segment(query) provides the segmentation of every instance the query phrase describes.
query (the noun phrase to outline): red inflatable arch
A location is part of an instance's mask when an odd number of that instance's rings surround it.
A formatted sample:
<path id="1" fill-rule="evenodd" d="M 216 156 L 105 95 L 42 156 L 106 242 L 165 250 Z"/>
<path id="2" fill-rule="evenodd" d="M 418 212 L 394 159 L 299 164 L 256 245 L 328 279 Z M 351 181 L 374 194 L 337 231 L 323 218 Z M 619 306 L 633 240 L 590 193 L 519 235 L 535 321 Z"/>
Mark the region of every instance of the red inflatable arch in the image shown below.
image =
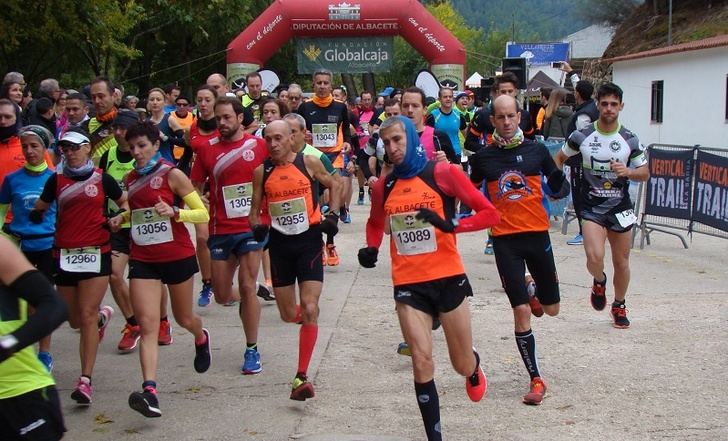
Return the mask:
<path id="1" fill-rule="evenodd" d="M 329 0 L 277 0 L 228 45 L 227 64 L 227 78 L 231 83 L 248 73 L 260 69 L 277 50 L 293 37 L 324 37 L 381 36 L 400 35 L 430 63 L 431 70 L 440 80 L 449 79 L 456 82 L 462 90 L 466 56 L 464 46 L 416 0 L 360 0 L 349 3 Z"/>

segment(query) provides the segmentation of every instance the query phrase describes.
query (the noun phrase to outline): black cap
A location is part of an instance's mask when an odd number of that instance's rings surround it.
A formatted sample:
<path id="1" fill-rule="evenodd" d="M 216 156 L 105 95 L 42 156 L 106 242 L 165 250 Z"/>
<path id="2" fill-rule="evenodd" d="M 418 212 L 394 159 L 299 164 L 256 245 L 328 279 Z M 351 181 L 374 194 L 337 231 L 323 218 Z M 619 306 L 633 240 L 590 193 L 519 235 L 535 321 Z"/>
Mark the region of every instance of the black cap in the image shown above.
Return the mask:
<path id="1" fill-rule="evenodd" d="M 119 109 L 117 114 L 112 123 L 112 126 L 117 127 L 128 128 L 134 125 L 139 123 L 139 119 L 137 113 L 133 111 L 125 109 Z"/>

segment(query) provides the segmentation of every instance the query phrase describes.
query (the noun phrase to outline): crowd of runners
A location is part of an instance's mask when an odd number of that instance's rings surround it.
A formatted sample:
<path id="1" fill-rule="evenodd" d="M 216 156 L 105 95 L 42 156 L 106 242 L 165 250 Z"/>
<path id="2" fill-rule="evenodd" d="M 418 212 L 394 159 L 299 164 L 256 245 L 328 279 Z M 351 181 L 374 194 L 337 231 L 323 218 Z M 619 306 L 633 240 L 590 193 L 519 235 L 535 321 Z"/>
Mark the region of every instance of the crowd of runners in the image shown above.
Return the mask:
<path id="1" fill-rule="evenodd" d="M 594 280 L 588 297 L 596 311 L 607 307 L 606 241 L 612 249 L 614 301 L 610 304 L 614 327 L 629 328 L 625 298 L 629 283 L 630 230 L 636 221 L 628 183 L 648 179 L 645 155 L 636 136 L 618 123 L 623 91 L 611 82 L 596 89 L 562 62 L 576 93 L 576 106 L 565 114 L 566 94 L 554 90 L 534 120 L 519 100 L 518 78 L 507 72 L 497 77 L 488 97 L 444 87 L 432 98 L 416 86 L 363 92 L 353 99 L 328 70 L 315 71 L 310 100 L 296 83 L 265 92 L 259 73 L 247 74 L 245 90 L 231 90 L 225 76 L 215 73 L 188 98 L 176 84 L 149 90 L 144 97 L 126 96 L 114 81 L 100 76 L 80 90 L 62 89 L 56 80 L 46 79 L 33 99 L 21 73 L 5 74 L 0 92 L 0 252 L 6 258 L 0 261 L 0 439 L 60 439 L 65 430 L 54 380 L 51 333 L 66 320 L 79 331 L 79 373 L 71 393 L 70 398 L 81 407 L 93 404 L 93 391 L 114 381 L 107 372 L 93 372 L 98 346 L 111 326 L 121 328 L 120 353 L 139 351 L 141 387 L 128 396 L 129 406 L 146 417 L 161 417 L 158 378 L 159 345 L 172 345 L 174 335 L 168 314 L 193 337 L 189 363 L 200 374 L 211 367 L 211 335 L 194 309 L 217 304 L 238 311 L 245 341 L 241 346 L 240 374 L 253 375 L 262 373 L 265 353 L 257 347 L 263 302 L 276 302 L 282 321 L 298 326 L 298 366 L 276 366 L 293 372 L 290 399 L 303 401 L 316 395 L 307 373 L 318 336 L 319 299 L 323 288 L 325 267 L 340 265 L 340 253 L 356 257 L 363 268 L 375 268 L 385 232 L 389 236 L 393 295 L 403 339 L 396 352 L 411 357 L 417 401 L 428 440 L 442 440 L 439 399 L 434 377 L 432 331 L 443 328 L 453 369 L 463 377 L 467 396 L 477 403 L 487 392 L 487 380 L 472 338 L 469 304 L 473 292 L 458 251 L 456 234 L 488 229 L 485 254 L 493 254 L 502 286 L 512 306 L 516 346 L 530 379 L 523 403 L 541 405 L 547 388 L 539 367 L 531 316 L 558 315 L 561 296 L 549 231 L 550 202 L 572 196 L 580 223 L 587 271 Z M 371 206 L 360 250 L 337 249 L 338 222 L 351 223 L 350 203 Z M 566 139 L 553 157 L 542 138 Z M 108 288 L 116 305 L 102 304 Z M 203 289 L 194 293 L 196 278 Z"/>

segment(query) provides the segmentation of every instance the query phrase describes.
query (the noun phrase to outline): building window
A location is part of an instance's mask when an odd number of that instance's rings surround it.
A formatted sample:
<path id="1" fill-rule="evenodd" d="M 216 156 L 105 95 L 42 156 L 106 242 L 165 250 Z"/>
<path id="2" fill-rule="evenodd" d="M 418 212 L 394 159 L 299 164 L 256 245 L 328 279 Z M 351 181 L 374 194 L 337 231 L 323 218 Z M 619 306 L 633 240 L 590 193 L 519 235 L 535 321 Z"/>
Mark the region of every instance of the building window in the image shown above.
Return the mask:
<path id="1" fill-rule="evenodd" d="M 658 81 L 653 81 L 651 91 L 651 122 L 656 123 L 663 123 L 663 99 L 664 83 L 663 79 Z"/>

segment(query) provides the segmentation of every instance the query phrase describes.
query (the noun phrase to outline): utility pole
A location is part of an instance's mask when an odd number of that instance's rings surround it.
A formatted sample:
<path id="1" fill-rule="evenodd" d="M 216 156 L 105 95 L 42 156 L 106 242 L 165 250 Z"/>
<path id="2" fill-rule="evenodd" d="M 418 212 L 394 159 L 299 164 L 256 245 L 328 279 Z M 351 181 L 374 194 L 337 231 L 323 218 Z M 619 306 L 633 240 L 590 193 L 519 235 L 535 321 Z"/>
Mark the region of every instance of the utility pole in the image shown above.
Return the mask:
<path id="1" fill-rule="evenodd" d="M 668 9 L 668 46 L 672 45 L 672 18 L 673 4 L 672 0 L 669 0 Z"/>

